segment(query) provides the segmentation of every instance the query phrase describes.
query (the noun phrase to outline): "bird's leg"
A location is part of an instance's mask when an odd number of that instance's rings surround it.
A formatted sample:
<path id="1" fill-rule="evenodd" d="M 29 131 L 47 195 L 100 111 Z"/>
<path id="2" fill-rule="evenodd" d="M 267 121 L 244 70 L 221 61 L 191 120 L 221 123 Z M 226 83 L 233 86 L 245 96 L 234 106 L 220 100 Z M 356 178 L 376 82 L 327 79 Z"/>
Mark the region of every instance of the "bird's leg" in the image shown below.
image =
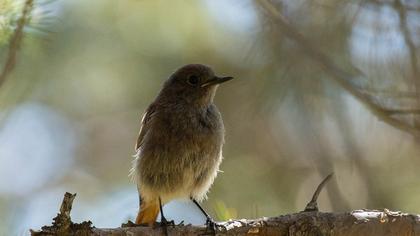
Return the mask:
<path id="1" fill-rule="evenodd" d="M 168 231 L 167 229 L 168 225 L 174 225 L 174 222 L 172 221 L 167 221 L 167 220 L 164 215 L 163 210 L 161 198 L 159 196 L 159 204 L 161 216 L 161 220 L 160 224 L 163 229 L 165 236 L 168 236 Z"/>
<path id="2" fill-rule="evenodd" d="M 190 197 L 190 198 L 193 202 L 200 210 L 206 218 L 206 221 L 207 229 L 209 229 L 211 230 L 213 235 L 215 235 L 218 228 L 217 228 L 218 226 L 223 227 L 224 227 L 223 225 L 219 224 L 215 221 L 212 218 L 201 206 L 194 198 Z"/>

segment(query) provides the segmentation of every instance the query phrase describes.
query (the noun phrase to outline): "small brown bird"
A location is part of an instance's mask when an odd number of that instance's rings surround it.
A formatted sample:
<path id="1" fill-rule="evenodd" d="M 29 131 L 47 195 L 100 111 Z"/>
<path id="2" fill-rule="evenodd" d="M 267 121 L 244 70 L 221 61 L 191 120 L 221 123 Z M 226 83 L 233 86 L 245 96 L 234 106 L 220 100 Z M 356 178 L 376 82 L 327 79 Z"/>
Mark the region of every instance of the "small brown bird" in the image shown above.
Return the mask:
<path id="1" fill-rule="evenodd" d="M 140 200 L 140 210 L 136 219 L 136 224 L 154 224 L 163 204 L 178 198 L 189 198 L 197 205 L 207 218 L 207 223 L 214 226 L 214 222 L 197 202 L 204 199 L 218 172 L 222 157 L 222 148 L 224 141 L 224 127 L 221 115 L 213 101 L 218 85 L 232 79 L 232 77 L 217 77 L 210 67 L 199 64 L 191 64 L 182 67 L 170 76 L 164 84 L 159 94 L 146 110 L 141 122 L 141 127 L 136 146 L 136 156 L 131 173 L 137 184 Z M 161 211 L 162 222 L 167 221 Z"/>

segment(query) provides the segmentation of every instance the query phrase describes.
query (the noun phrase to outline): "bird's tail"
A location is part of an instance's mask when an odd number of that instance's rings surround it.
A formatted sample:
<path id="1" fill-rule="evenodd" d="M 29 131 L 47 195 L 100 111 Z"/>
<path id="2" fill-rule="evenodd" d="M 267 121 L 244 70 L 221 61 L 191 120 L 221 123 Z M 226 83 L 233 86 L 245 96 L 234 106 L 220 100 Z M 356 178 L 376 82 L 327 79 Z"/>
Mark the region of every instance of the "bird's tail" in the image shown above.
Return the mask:
<path id="1" fill-rule="evenodd" d="M 147 201 L 141 201 L 140 208 L 140 209 L 136 218 L 136 224 L 147 224 L 151 226 L 155 223 L 160 210 L 159 208 L 159 204 L 158 200 Z"/>

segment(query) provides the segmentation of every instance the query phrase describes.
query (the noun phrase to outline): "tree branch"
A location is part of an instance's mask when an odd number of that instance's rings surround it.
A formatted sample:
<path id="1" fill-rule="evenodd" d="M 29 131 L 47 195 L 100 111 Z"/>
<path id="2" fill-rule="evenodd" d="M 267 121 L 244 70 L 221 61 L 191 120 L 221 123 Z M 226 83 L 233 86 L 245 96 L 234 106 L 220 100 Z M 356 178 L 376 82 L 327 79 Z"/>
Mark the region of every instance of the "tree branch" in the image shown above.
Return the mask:
<path id="1" fill-rule="evenodd" d="M 273 20 L 279 27 L 285 35 L 299 45 L 300 49 L 312 59 L 319 64 L 322 69 L 329 75 L 328 77 L 337 83 L 337 84 L 354 97 L 361 103 L 374 115 L 381 120 L 397 129 L 404 131 L 416 137 L 420 137 L 420 129 L 412 126 L 394 117 L 390 116 L 386 109 L 377 104 L 358 89 L 353 86 L 350 82 L 354 79 L 354 75 L 340 68 L 327 56 L 315 47 L 300 33 L 291 26 L 286 19 L 269 0 L 257 0 L 257 2 Z M 362 74 L 359 69 L 355 68 L 356 71 L 359 71 L 359 76 Z"/>
<path id="2" fill-rule="evenodd" d="M 36 231 L 30 230 L 32 236 L 51 235 L 67 235 L 72 232 L 85 232 L 81 235 L 91 235 L 92 231 L 91 221 L 85 221 L 80 224 L 72 223 L 70 215 L 74 198 L 76 197 L 76 194 L 73 194 L 66 192 L 60 208 L 60 211 L 55 218 L 53 218 L 53 226 L 43 226 L 41 231 Z"/>
<path id="3" fill-rule="evenodd" d="M 394 6 L 395 3 L 391 1 L 375 0 L 366 0 L 363 2 L 370 4 L 372 4 L 378 6 Z M 404 6 L 407 11 L 411 11 L 420 12 L 420 7 L 416 7 Z"/>
<path id="4" fill-rule="evenodd" d="M 15 67 L 16 61 L 17 52 L 20 47 L 23 36 L 23 29 L 26 24 L 28 21 L 31 12 L 33 7 L 33 0 L 26 0 L 22 12 L 22 14 L 18 21 L 17 26 L 14 33 L 10 39 L 8 52 L 5 64 L 0 75 L 0 88 L 5 81 L 7 77 L 12 71 Z"/>
<path id="5" fill-rule="evenodd" d="M 232 220 L 225 222 L 220 222 L 224 225 L 225 230 L 217 232 L 217 235 L 256 235 L 272 236 L 311 235 L 324 235 L 345 236 L 368 235 L 375 236 L 408 235 L 420 235 L 420 216 L 398 212 L 393 212 L 385 209 L 383 210 L 356 210 L 351 212 L 339 213 L 327 213 L 314 211 L 308 212 L 302 212 L 274 217 L 266 217 L 258 219 L 250 219 Z M 54 219 L 53 226 L 44 226 L 41 231 L 31 231 L 31 236 L 64 235 L 121 236 L 125 235 L 138 236 L 149 236 L 162 235 L 163 232 L 161 227 L 152 227 L 136 225 L 130 222 L 129 227 L 124 226 L 112 229 L 103 228 L 103 229 L 92 227 L 90 221 L 86 221 L 79 224 L 71 222 L 70 213 L 75 194 L 66 193 L 58 215 Z M 168 228 L 169 235 L 174 236 L 181 236 L 204 235 L 209 233 L 204 225 L 197 226 L 187 225 L 176 225 Z M 330 174 L 320 185 L 321 187 L 331 176 Z"/>
<path id="6" fill-rule="evenodd" d="M 391 115 L 420 115 L 420 109 L 388 109 L 384 111 Z"/>
<path id="7" fill-rule="evenodd" d="M 413 82 L 415 86 L 416 89 L 417 99 L 420 100 L 420 79 L 418 76 L 420 75 L 419 71 L 417 58 L 416 51 L 416 47 L 411 37 L 411 34 L 408 26 L 407 19 L 407 13 L 405 7 L 401 1 L 402 0 L 395 0 L 393 6 L 399 17 L 399 24 L 400 30 L 403 35 L 404 41 L 408 49 L 410 59 L 412 74 Z"/>
<path id="8" fill-rule="evenodd" d="M 316 190 L 313 195 L 313 196 L 311 200 L 306 206 L 304 210 L 305 212 L 314 211 L 319 211 L 318 207 L 317 200 L 319 196 L 319 195 L 323 188 L 326 184 L 331 178 L 333 175 L 333 173 L 331 173 L 319 184 Z"/>

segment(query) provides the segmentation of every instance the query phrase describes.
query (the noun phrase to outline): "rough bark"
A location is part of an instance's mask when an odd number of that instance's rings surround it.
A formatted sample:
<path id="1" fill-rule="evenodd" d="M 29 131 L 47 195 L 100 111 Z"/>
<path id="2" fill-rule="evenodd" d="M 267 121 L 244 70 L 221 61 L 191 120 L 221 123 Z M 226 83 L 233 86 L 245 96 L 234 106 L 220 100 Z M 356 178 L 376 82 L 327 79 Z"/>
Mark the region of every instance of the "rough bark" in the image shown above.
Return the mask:
<path id="1" fill-rule="evenodd" d="M 411 236 L 420 235 L 420 215 L 410 214 L 395 212 L 386 209 L 382 210 L 357 210 L 350 212 L 336 213 L 318 212 L 316 206 L 313 211 L 307 211 L 274 217 L 266 217 L 258 219 L 250 219 L 232 220 L 225 222 L 220 222 L 223 227 L 218 228 L 217 235 L 235 235 L 294 236 L 308 236 L 312 235 L 339 236 L 368 235 L 374 236 L 401 235 Z M 154 227 L 140 226 L 129 222 L 121 227 L 111 229 L 99 228 L 95 228 L 89 220 L 78 224 L 72 222 L 70 216 L 71 207 L 75 194 L 66 193 L 58 215 L 54 219 L 53 226 L 44 226 L 41 231 L 35 231 L 31 230 L 31 235 L 35 236 L 52 235 L 75 235 L 118 236 L 128 235 L 132 236 L 159 235 L 164 235 L 162 228 L 158 226 Z M 188 225 L 176 225 L 174 226 L 168 226 L 168 235 L 173 236 L 184 235 L 188 236 L 197 235 L 211 235 L 211 231 L 207 230 L 205 225 L 196 226 Z M 317 201 L 314 197 L 310 202 Z"/>
<path id="2" fill-rule="evenodd" d="M 388 210 L 379 211 L 365 210 L 360 210 L 349 213 L 333 213 L 311 212 L 303 212 L 276 217 L 256 219 L 257 220 L 234 220 L 225 223 L 227 229 L 216 235 L 256 235 L 277 236 L 282 235 L 287 236 L 294 235 L 298 236 L 309 235 L 338 235 L 342 236 L 361 235 L 381 236 L 392 235 L 420 235 L 420 229 L 419 216 L 406 214 L 398 212 L 392 212 Z M 162 235 L 161 229 L 152 229 L 148 227 L 128 227 L 130 228 L 107 229 L 94 229 L 91 235 Z M 169 235 L 201 235 L 206 233 L 205 226 L 177 226 L 168 230 Z"/>

